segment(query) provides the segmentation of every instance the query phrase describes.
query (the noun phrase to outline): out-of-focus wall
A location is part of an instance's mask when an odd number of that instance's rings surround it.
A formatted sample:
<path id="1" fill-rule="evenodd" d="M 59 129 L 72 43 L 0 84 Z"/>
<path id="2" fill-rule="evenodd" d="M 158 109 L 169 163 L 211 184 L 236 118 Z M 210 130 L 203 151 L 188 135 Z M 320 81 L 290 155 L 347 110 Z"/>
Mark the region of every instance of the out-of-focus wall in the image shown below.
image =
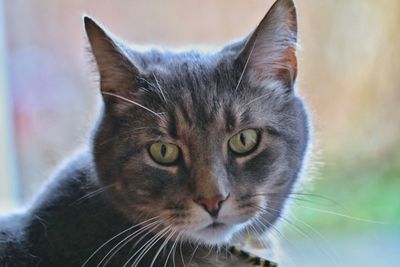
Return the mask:
<path id="1" fill-rule="evenodd" d="M 17 200 L 16 189 L 15 159 L 14 152 L 15 152 L 14 141 L 12 137 L 13 130 L 12 113 L 12 100 L 9 93 L 8 83 L 8 79 L 7 75 L 8 73 L 6 55 L 6 38 L 4 20 L 4 2 L 0 0 L 0 212 L 4 211 L 5 212 L 15 209 Z"/>

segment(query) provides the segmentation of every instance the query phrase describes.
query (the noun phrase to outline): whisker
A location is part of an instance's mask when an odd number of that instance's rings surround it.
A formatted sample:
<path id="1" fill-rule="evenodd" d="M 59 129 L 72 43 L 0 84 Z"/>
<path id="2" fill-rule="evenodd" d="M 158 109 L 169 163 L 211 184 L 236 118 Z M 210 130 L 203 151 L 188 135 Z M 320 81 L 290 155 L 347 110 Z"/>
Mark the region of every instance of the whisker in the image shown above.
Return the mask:
<path id="1" fill-rule="evenodd" d="M 163 91 L 157 78 L 154 72 L 152 72 L 152 74 L 156 82 L 158 88 L 160 92 L 165 103 L 167 103 L 167 100 Z"/>
<path id="2" fill-rule="evenodd" d="M 186 266 L 184 259 L 182 250 L 182 246 L 183 236 L 184 232 L 182 232 L 182 234 L 179 247 L 181 259 L 183 266 L 183 267 L 187 267 Z"/>
<path id="3" fill-rule="evenodd" d="M 155 243 L 159 241 L 158 240 L 157 237 L 161 234 L 162 237 L 165 229 L 166 231 L 172 227 L 168 226 L 162 229 L 152 237 L 148 240 L 135 252 L 133 254 L 127 261 L 125 264 L 129 264 L 130 261 L 139 253 L 140 253 L 138 257 L 141 255 L 144 250 L 146 250 L 148 244 L 154 240 L 155 239 L 157 239 L 155 242 Z M 162 224 L 162 223 L 153 228 L 136 241 L 134 245 L 132 247 L 130 252 L 128 253 L 131 253 L 136 246 L 148 235 L 158 227 Z M 174 217 L 172 216 L 166 219 L 168 221 Z M 132 265 L 136 264 L 137 260 L 137 257 Z M 164 233 L 167 234 L 168 230 Z"/>
<path id="4" fill-rule="evenodd" d="M 150 267 L 152 267 L 154 264 L 158 256 L 161 252 L 163 248 L 167 245 L 169 241 L 176 232 L 176 230 L 175 230 L 171 232 L 164 241 L 161 245 L 157 252 L 156 253 L 151 263 Z"/>
<path id="5" fill-rule="evenodd" d="M 259 196 L 272 196 L 276 197 L 277 196 L 281 196 L 280 199 L 283 199 L 290 198 L 295 200 L 306 201 L 313 203 L 313 201 L 308 199 L 302 198 L 297 197 L 299 196 L 308 197 L 312 197 L 312 198 L 325 201 L 330 204 L 339 206 L 340 207 L 344 209 L 345 209 L 342 204 L 334 200 L 322 195 L 308 193 L 292 192 L 288 194 L 287 193 L 267 192 L 262 192 L 250 196 L 250 197 Z M 321 204 L 322 203 L 314 202 L 317 204 Z"/>
<path id="6" fill-rule="evenodd" d="M 267 224 L 267 229 L 271 229 L 273 230 L 282 238 L 289 244 L 292 246 L 293 246 L 292 242 L 278 229 L 270 222 L 266 219 L 262 217 L 258 217 L 260 218 L 256 218 L 258 222 L 262 224 L 264 226 L 263 222 Z M 268 211 L 263 210 L 263 211 L 268 213 Z"/>
<path id="7" fill-rule="evenodd" d="M 102 91 L 101 93 L 105 95 L 113 96 L 120 99 L 132 104 L 133 104 L 145 110 L 158 117 L 159 119 L 164 120 L 164 118 L 159 114 L 161 113 L 157 113 L 149 108 L 141 104 L 130 99 L 124 97 L 117 94 L 115 94 L 110 92 Z"/>
<path id="8" fill-rule="evenodd" d="M 288 195 L 293 196 L 297 196 L 312 197 L 316 199 L 322 200 L 334 206 L 337 206 L 345 210 L 346 209 L 342 204 L 335 200 L 326 196 L 324 196 L 319 194 L 300 192 L 292 192 Z M 301 200 L 306 200 L 304 199 L 298 199 Z M 320 204 L 319 202 L 318 204 Z"/>
<path id="9" fill-rule="evenodd" d="M 148 231 L 137 240 L 136 241 L 131 248 L 128 254 L 134 253 L 133 252 L 135 247 L 140 244 L 141 241 L 152 232 Z M 160 224 L 155 227 L 150 230 L 154 230 L 162 224 Z"/>
<path id="10" fill-rule="evenodd" d="M 336 266 L 342 266 L 341 262 L 339 262 L 336 251 L 332 245 L 322 234 L 322 233 L 317 230 L 313 227 L 302 220 L 298 219 L 296 216 L 292 215 L 294 219 L 295 220 L 303 225 L 307 228 L 319 238 L 327 247 L 329 251 L 325 251 L 325 249 L 321 248 L 320 248 L 326 256 L 327 255 L 333 262 L 335 267 Z"/>
<path id="11" fill-rule="evenodd" d="M 246 60 L 246 61 L 241 74 L 238 81 L 237 85 L 235 89 L 235 93 L 237 91 L 240 85 L 246 70 L 252 54 L 255 47 L 255 42 L 256 44 L 255 40 L 254 42 L 251 49 L 247 59 Z"/>
<path id="12" fill-rule="evenodd" d="M 252 230 L 253 230 L 256 235 L 257 240 L 259 244 L 263 247 L 267 247 L 265 243 L 265 239 L 264 241 L 260 236 L 262 235 L 262 228 L 261 230 L 260 228 L 261 232 L 257 230 L 255 226 L 259 227 L 258 226 L 258 224 L 254 225 L 256 226 L 250 225 L 250 226 Z M 258 219 L 258 218 L 254 218 L 256 221 L 257 223 Z"/>
<path id="13" fill-rule="evenodd" d="M 384 225 L 388 224 L 385 222 L 373 220 L 358 217 L 342 213 L 336 211 L 320 209 L 321 208 L 316 208 L 302 205 L 294 202 L 293 204 L 297 207 L 306 209 L 317 212 L 333 215 L 361 222 L 375 224 Z M 279 203 L 281 202 L 270 200 L 268 200 L 269 202 L 274 203 Z M 294 200 L 299 200 L 301 201 L 305 199 L 291 198 Z M 253 196 L 260 195 L 268 195 L 268 193 L 264 193 L 266 194 L 257 194 Z M 285 200 L 285 197 L 280 198 Z M 346 210 L 345 206 L 342 208 Z M 339 204 L 338 204 L 338 205 L 342 206 Z"/>
<path id="14" fill-rule="evenodd" d="M 243 106 L 245 107 L 255 102 L 256 101 L 257 101 L 265 97 L 270 96 L 271 96 L 271 92 L 269 92 L 265 94 L 255 98 L 250 101 Z"/>
<path id="15" fill-rule="evenodd" d="M 281 215 L 281 216 L 278 217 L 282 219 L 291 226 L 299 233 L 304 237 L 313 241 L 314 241 L 305 231 L 293 223 L 293 222 L 286 218 Z M 263 208 L 257 205 L 254 206 L 256 206 L 262 210 L 271 214 L 273 214 L 272 213 L 268 211 L 276 212 L 280 212 L 277 210 L 269 207 Z"/>
<path id="16" fill-rule="evenodd" d="M 124 267 L 126 267 L 131 260 L 136 256 L 134 255 L 138 255 L 136 259 L 134 261 L 132 265 L 133 267 L 137 265 L 141 260 L 150 250 L 158 241 L 162 239 L 162 237 L 168 234 L 171 230 L 172 226 L 167 226 L 152 237 L 140 248 L 133 254 L 123 266 Z"/>
<path id="17" fill-rule="evenodd" d="M 362 218 L 344 214 L 337 212 L 328 210 L 324 210 L 316 208 L 309 207 L 301 205 L 295 205 L 298 206 L 298 207 L 310 210 L 323 213 L 337 216 L 349 219 L 366 223 L 377 224 L 381 225 L 385 225 L 388 223 L 386 222 L 378 221 Z"/>
<path id="18" fill-rule="evenodd" d="M 71 205 L 77 204 L 76 203 L 81 201 L 95 196 L 99 194 L 104 192 L 112 187 L 113 187 L 117 184 L 115 183 L 111 184 L 106 186 L 104 186 L 85 195 L 79 198 L 70 204 Z"/>
<path id="19" fill-rule="evenodd" d="M 191 256 L 188 262 L 188 266 L 190 266 L 191 263 L 198 248 L 199 248 L 200 244 L 198 241 L 197 244 L 191 255 Z"/>
<path id="20" fill-rule="evenodd" d="M 175 241 L 173 247 L 174 245 L 173 259 L 172 257 L 173 262 L 173 266 L 175 267 L 175 257 L 177 245 L 179 241 L 180 238 L 182 237 L 183 233 L 182 231 L 181 233 L 179 233 Z M 175 245 L 176 242 L 176 247 Z"/>
<path id="21" fill-rule="evenodd" d="M 256 217 L 257 221 L 262 223 L 261 220 L 267 224 L 267 228 L 270 229 L 272 229 L 277 232 L 277 233 L 281 238 L 285 239 L 285 241 L 289 244 L 293 245 L 289 239 L 280 231 L 270 222 L 265 218 L 261 217 Z M 252 205 L 252 206 L 261 211 L 267 213 L 271 215 L 273 215 L 274 214 L 270 212 L 272 211 L 267 210 L 267 209 L 255 204 Z"/>
<path id="22" fill-rule="evenodd" d="M 134 238 L 138 235 L 144 232 L 150 228 L 152 229 L 156 229 L 161 223 L 159 220 L 150 223 L 144 227 L 137 230 L 123 239 L 108 252 L 97 265 L 98 267 L 105 261 L 104 265 L 102 266 L 106 266 L 110 260 L 114 257 L 116 253 Z"/>
<path id="23" fill-rule="evenodd" d="M 120 236 L 136 227 L 137 227 L 142 224 L 146 223 L 152 220 L 154 220 L 159 216 L 157 216 L 149 219 L 140 223 L 134 225 L 121 232 L 109 239 L 105 242 L 92 253 L 89 257 L 82 265 L 82 267 L 84 267 L 99 251 L 108 244 L 112 241 Z"/>
<path id="24" fill-rule="evenodd" d="M 176 244 L 177 239 L 174 240 L 176 241 L 174 241 L 169 253 L 168 253 L 167 257 L 165 261 L 164 267 L 167 267 L 168 261 L 171 254 Z M 175 263 L 174 259 L 175 255 L 173 255 L 173 263 L 175 267 Z"/>
<path id="25" fill-rule="evenodd" d="M 341 266 L 338 262 L 335 251 L 332 248 L 331 244 L 324 238 L 322 234 L 308 225 L 313 232 L 321 239 L 327 248 L 329 250 L 327 250 L 323 247 L 321 247 L 311 235 L 305 231 L 300 227 L 294 223 L 289 219 L 281 215 L 280 218 L 282 219 L 298 233 L 302 236 L 309 240 L 318 247 L 322 254 L 329 258 L 334 264 L 335 262 L 335 266 Z M 279 212 L 278 210 L 269 207 L 265 208 L 255 205 L 255 206 L 264 211 L 271 214 L 270 211 Z M 300 220 L 294 219 L 298 222 Z M 294 247 L 293 245 L 290 246 Z"/>
<path id="26" fill-rule="evenodd" d="M 116 138 L 121 143 L 127 140 L 132 139 L 132 134 L 140 133 L 141 131 L 144 132 L 146 132 L 142 130 L 152 130 L 159 131 L 160 129 L 156 127 L 139 127 L 130 130 L 128 135 L 127 136 L 121 135 L 115 135 L 109 138 L 98 144 L 96 145 L 100 147 L 101 147 L 108 144 L 108 143 L 114 141 Z"/>
<path id="27" fill-rule="evenodd" d="M 144 235 L 135 242 L 131 248 L 129 254 L 132 253 L 133 253 L 134 248 L 139 244 L 140 244 L 140 242 L 150 233 L 148 233 Z M 171 218 L 172 220 L 173 216 L 170 217 L 165 219 L 167 223 L 168 222 L 169 222 Z M 170 222 L 169 224 L 171 224 Z"/>
<path id="28" fill-rule="evenodd" d="M 281 231 L 266 219 L 262 217 L 258 217 L 260 218 L 256 218 L 258 223 L 260 223 L 260 224 L 268 229 L 275 231 L 269 233 L 275 236 L 274 232 L 275 233 L 280 237 L 280 238 L 285 240 L 285 241 L 289 247 L 294 248 L 294 250 L 296 250 L 294 245 L 286 235 L 284 235 Z M 294 261 L 292 256 L 287 255 L 286 257 L 288 262 L 292 263 L 289 265 L 295 266 Z M 264 222 L 268 225 L 266 227 L 265 224 L 262 222 Z M 268 214 L 268 211 L 264 211 L 267 212 Z"/>

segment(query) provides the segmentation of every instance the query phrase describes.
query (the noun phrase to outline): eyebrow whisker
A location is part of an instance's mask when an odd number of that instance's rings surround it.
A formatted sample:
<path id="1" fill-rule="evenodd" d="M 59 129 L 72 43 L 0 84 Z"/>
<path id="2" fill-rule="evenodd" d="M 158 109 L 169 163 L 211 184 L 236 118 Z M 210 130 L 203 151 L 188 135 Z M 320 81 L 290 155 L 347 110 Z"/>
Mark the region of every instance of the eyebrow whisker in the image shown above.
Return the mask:
<path id="1" fill-rule="evenodd" d="M 152 74 L 156 82 L 158 88 L 160 92 L 165 103 L 167 103 L 167 100 L 165 95 L 156 76 L 153 71 Z"/>
<path id="2" fill-rule="evenodd" d="M 102 94 L 107 95 L 113 96 L 120 99 L 132 104 L 133 104 L 151 113 L 156 116 L 162 120 L 163 120 L 163 117 L 159 114 L 161 113 L 157 113 L 149 108 L 141 104 L 130 99 L 129 99 L 117 94 L 105 91 L 101 91 Z"/>

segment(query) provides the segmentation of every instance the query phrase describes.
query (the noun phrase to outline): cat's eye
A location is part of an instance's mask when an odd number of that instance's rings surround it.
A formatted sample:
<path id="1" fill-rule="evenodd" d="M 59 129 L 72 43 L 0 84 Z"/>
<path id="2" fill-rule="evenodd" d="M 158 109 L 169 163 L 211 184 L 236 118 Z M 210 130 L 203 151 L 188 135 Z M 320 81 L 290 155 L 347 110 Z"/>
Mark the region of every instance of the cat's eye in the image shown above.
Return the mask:
<path id="1" fill-rule="evenodd" d="M 174 144 L 165 143 L 159 142 L 152 144 L 149 149 L 149 152 L 153 160 L 160 164 L 167 165 L 173 164 L 174 163 L 178 160 L 180 151 L 178 146 Z"/>
<path id="2" fill-rule="evenodd" d="M 242 155 L 249 153 L 253 151 L 257 145 L 259 141 L 259 136 L 257 131 L 253 129 L 248 129 L 240 132 L 231 138 L 230 137 L 229 143 L 229 147 L 233 152 L 237 154 Z"/>

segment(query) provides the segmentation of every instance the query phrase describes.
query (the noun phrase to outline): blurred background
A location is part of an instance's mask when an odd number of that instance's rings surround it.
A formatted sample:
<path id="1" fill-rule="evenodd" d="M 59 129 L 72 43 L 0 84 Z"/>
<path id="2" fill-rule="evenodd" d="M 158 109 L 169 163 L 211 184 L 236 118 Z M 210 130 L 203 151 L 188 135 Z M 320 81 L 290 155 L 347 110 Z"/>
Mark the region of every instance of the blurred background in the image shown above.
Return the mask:
<path id="1" fill-rule="evenodd" d="M 297 0 L 301 45 L 299 53 L 299 91 L 309 103 L 314 122 L 315 142 L 311 173 L 313 181 L 305 186 L 304 194 L 292 196 L 294 206 L 283 221 L 280 237 L 292 266 L 396 266 L 400 260 L 400 35 L 400 0 Z M 128 41 L 140 45 L 155 44 L 170 47 L 178 47 L 199 44 L 220 46 L 251 31 L 271 6 L 273 0 L 190 0 L 149 1 L 139 0 L 100 1 L 96 0 L 0 0 L 0 213 L 13 212 L 27 204 L 39 190 L 56 166 L 84 144 L 99 108 L 99 97 L 94 69 L 90 64 L 86 49 L 87 45 L 82 25 L 82 14 L 86 13 L 95 17 L 116 34 Z"/>

